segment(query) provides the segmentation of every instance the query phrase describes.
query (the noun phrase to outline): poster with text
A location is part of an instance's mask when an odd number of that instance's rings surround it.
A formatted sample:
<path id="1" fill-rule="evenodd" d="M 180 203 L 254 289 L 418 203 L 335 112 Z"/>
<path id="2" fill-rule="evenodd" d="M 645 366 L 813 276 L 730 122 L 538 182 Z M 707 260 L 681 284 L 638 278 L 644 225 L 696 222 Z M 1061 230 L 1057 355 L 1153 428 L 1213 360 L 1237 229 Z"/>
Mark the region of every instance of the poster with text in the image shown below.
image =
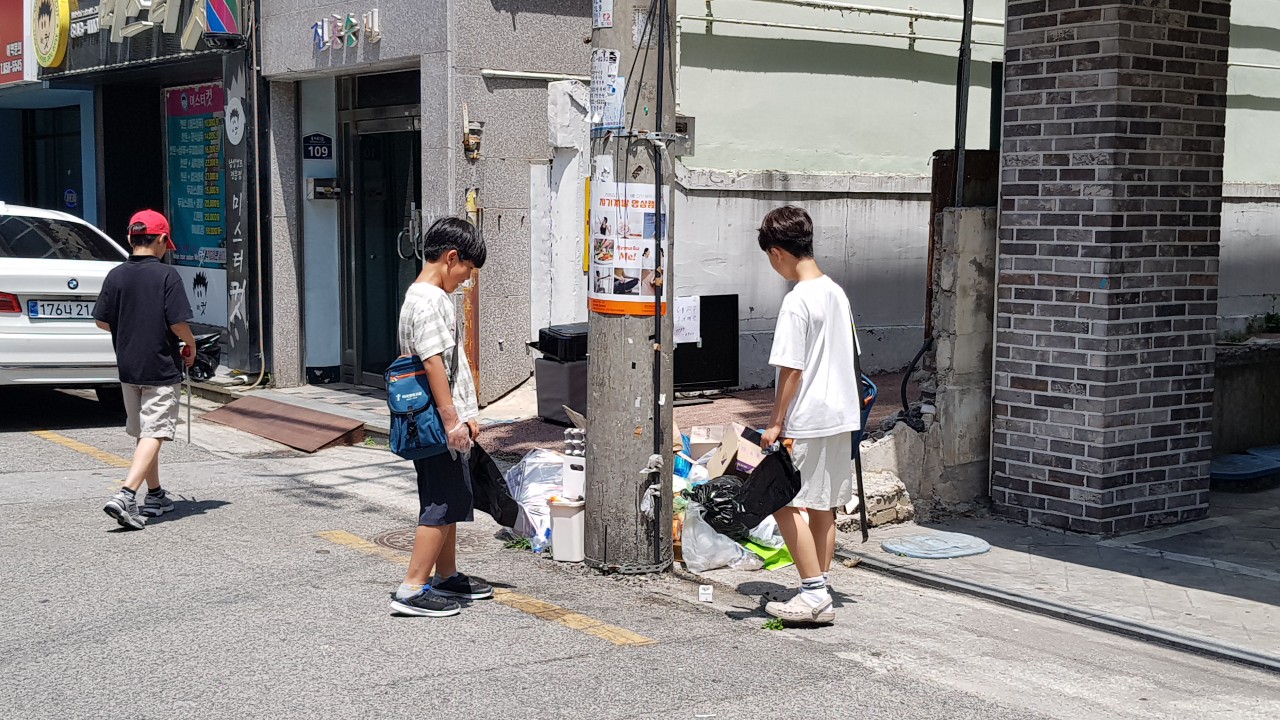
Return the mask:
<path id="1" fill-rule="evenodd" d="M 175 264 L 195 267 L 225 269 L 227 256 L 222 141 L 224 106 L 224 90 L 220 83 L 165 89 L 169 219 L 176 251 L 174 255 Z"/>
<path id="2" fill-rule="evenodd" d="M 655 297 L 664 295 L 664 269 L 659 263 L 659 252 L 665 255 L 668 239 L 667 222 L 659 222 L 656 209 L 654 184 L 648 183 L 617 183 L 603 182 L 592 186 L 592 204 L 590 216 L 591 242 L 589 285 L 589 309 L 596 313 L 627 315 L 653 315 Z M 666 190 L 663 199 L 664 217 L 670 201 L 670 191 Z"/>

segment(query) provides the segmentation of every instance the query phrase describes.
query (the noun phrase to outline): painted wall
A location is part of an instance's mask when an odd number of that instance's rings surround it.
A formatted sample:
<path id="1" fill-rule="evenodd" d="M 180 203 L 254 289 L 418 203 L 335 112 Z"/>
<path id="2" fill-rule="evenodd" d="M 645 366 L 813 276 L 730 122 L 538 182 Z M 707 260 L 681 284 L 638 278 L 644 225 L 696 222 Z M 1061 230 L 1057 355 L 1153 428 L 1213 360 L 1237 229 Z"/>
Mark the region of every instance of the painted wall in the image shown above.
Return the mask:
<path id="1" fill-rule="evenodd" d="M 684 190 L 676 199 L 676 295 L 739 294 L 740 319 L 740 383 L 746 387 L 771 385 L 775 376 L 767 362 L 778 311 L 790 284 L 772 271 L 756 243 L 756 230 L 766 208 L 791 203 L 806 208 L 815 222 L 815 256 L 822 267 L 848 292 L 859 333 L 865 371 L 895 370 L 906 365 L 922 343 L 929 201 L 927 182 L 916 178 L 856 178 L 814 175 L 775 176 L 687 170 L 678 179 Z"/>
<path id="2" fill-rule="evenodd" d="M 323 133 L 332 140 L 332 154 L 329 160 L 301 159 L 302 175 L 301 223 L 303 270 L 305 342 L 305 367 L 319 369 L 340 367 L 341 362 L 341 299 L 335 288 L 340 287 L 340 202 L 336 200 L 308 200 L 305 196 L 306 178 L 337 178 L 339 174 L 337 156 L 340 140 L 337 134 L 335 82 L 332 77 L 298 82 L 299 106 L 299 138 L 315 133 Z M 309 374 L 308 381 L 318 381 Z"/>
<path id="3" fill-rule="evenodd" d="M 1280 15 L 1273 0 L 1233 0 L 1232 5 L 1230 62 L 1274 66 L 1267 69 L 1235 65 L 1229 69 L 1225 175 L 1226 182 L 1265 183 L 1280 183 L 1280 143 L 1275 135 L 1280 123 Z"/>
<path id="4" fill-rule="evenodd" d="M 953 146 L 957 43 L 736 25 L 681 19 L 680 64 L 677 94 L 681 112 L 697 118 L 696 154 L 685 158 L 688 167 L 745 170 L 778 170 L 827 173 L 926 174 L 931 151 Z M 715 17 L 891 33 L 908 33 L 908 18 L 807 8 L 753 0 L 718 0 L 711 4 Z M 974 47 L 968 135 L 971 148 L 989 148 L 991 61 L 1000 59 L 1000 46 Z M 946 0 L 887 0 L 873 5 L 955 15 L 961 4 Z M 917 35 L 959 39 L 961 26 L 957 23 L 919 20 L 914 24 Z M 1003 21 L 1004 5 L 1001 0 L 977 0 L 976 17 Z M 701 0 L 679 0 L 677 7 L 681 16 L 705 16 L 708 5 Z M 1003 43 L 1003 28 L 976 25 L 975 41 Z"/>
<path id="5" fill-rule="evenodd" d="M 576 81 L 551 82 L 548 87 L 548 142 L 555 151 L 549 163 L 531 166 L 531 195 L 533 218 L 531 245 L 530 285 L 531 290 L 530 336 L 534 338 L 542 327 L 587 321 L 587 284 L 583 270 L 584 246 L 585 179 L 588 173 L 589 124 L 587 118 L 589 95 L 588 86 Z"/>
<path id="6" fill-rule="evenodd" d="M 1280 16 L 1271 0 L 1235 0 L 1232 5 L 1230 62 L 1274 66 L 1269 68 L 1237 66 L 1229 68 L 1225 168 L 1226 187 L 1223 212 L 1219 286 L 1219 336 L 1243 332 L 1252 317 L 1280 311 L 1280 220 L 1280 144 L 1275 133 L 1280 124 Z"/>

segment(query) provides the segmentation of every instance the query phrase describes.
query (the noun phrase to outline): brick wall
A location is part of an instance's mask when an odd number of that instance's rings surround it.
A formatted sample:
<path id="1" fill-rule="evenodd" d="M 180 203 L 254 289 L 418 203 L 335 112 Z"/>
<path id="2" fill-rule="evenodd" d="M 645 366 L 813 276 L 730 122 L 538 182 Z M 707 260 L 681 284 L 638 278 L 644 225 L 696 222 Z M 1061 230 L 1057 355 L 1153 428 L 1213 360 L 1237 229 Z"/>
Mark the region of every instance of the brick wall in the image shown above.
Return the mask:
<path id="1" fill-rule="evenodd" d="M 1230 3 L 1204 0 L 1010 0 L 1008 7 L 1005 102 L 994 382 L 995 391 L 992 496 L 999 511 L 1028 522 L 1090 533 L 1117 533 L 1202 517 L 1207 509 L 1229 15 Z"/>

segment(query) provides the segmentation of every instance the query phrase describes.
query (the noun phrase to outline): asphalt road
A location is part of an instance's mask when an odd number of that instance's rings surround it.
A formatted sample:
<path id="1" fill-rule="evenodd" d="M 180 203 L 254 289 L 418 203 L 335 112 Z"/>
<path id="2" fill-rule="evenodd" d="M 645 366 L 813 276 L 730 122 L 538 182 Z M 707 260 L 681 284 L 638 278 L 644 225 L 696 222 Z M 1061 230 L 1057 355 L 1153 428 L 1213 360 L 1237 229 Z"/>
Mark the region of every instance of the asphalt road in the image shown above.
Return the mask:
<path id="1" fill-rule="evenodd" d="M 448 619 L 391 618 L 385 602 L 401 575 L 406 554 L 368 542 L 383 532 L 410 528 L 415 513 L 414 487 L 406 466 L 378 448 L 345 448 L 304 456 L 259 439 L 197 420 L 193 444 L 171 443 L 162 454 L 163 485 L 184 499 L 177 510 L 140 532 L 122 532 L 100 509 L 123 475 L 119 458 L 128 456 L 130 440 L 87 394 L 0 389 L 0 563 L 5 621 L 0 632 L 0 718 L 410 718 L 803 718 L 1280 718 L 1280 677 L 1142 643 L 860 571 L 838 568 L 840 623 L 827 629 L 764 630 L 758 595 L 791 585 L 791 572 L 763 573 L 738 594 L 719 590 L 714 604 L 698 603 L 696 587 L 675 578 L 608 578 L 502 547 L 486 517 L 459 533 L 463 568 L 497 584 L 505 593 Z"/>

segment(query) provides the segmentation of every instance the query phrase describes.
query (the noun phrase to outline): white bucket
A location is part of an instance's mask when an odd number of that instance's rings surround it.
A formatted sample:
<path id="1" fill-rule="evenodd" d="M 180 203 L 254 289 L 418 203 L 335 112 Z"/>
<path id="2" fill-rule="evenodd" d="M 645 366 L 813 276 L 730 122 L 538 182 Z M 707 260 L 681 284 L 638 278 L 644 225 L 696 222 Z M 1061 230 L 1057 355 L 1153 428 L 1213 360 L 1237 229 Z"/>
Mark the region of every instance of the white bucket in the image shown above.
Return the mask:
<path id="1" fill-rule="evenodd" d="M 562 479 L 562 497 L 568 499 L 581 499 L 585 497 L 585 457 L 569 456 L 564 458 L 564 471 Z"/>
<path id="2" fill-rule="evenodd" d="M 584 558 L 585 512 L 585 501 L 581 500 L 549 500 L 552 550 L 553 559 L 562 562 L 582 562 Z"/>

